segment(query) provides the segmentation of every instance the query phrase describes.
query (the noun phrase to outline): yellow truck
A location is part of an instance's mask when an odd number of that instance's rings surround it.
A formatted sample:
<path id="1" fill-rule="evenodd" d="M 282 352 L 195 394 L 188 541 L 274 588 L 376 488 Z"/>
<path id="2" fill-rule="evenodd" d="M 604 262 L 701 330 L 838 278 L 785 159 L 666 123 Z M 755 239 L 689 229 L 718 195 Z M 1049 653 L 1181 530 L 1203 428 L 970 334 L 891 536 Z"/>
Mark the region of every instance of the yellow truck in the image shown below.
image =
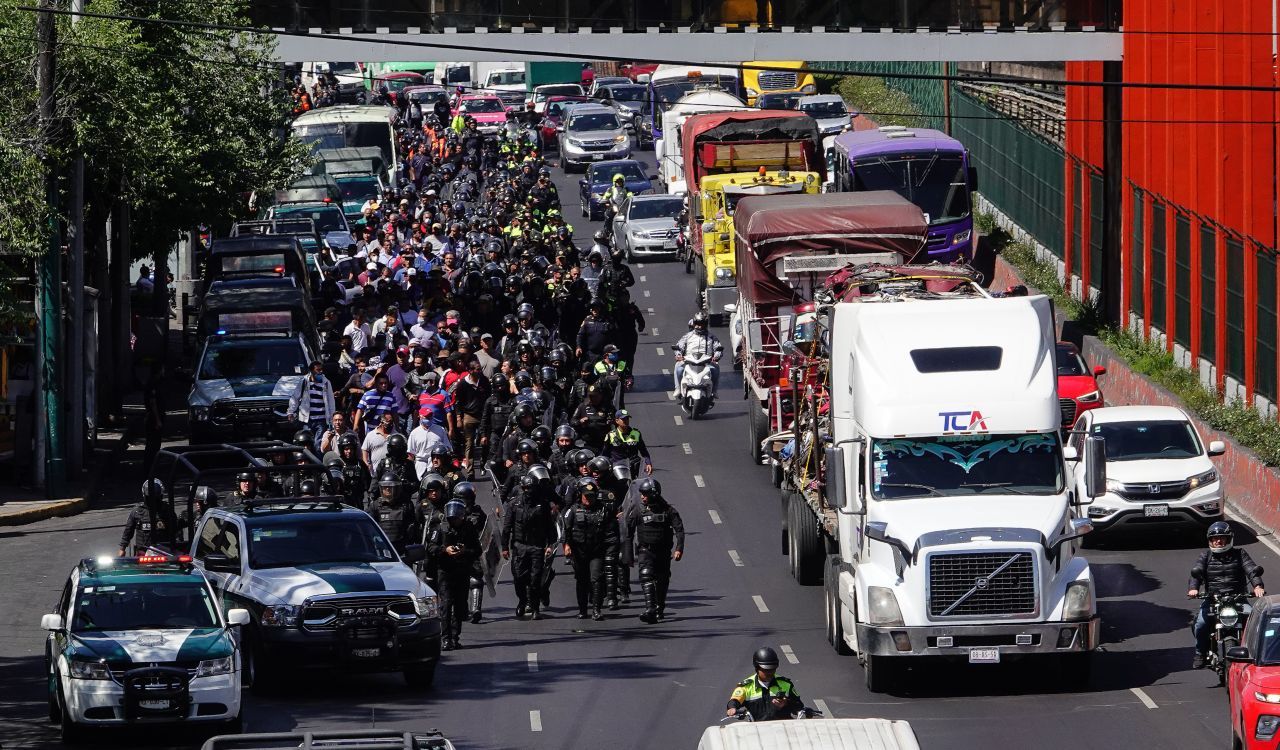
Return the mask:
<path id="1" fill-rule="evenodd" d="M 812 73 L 801 71 L 806 65 L 805 61 L 752 61 L 743 63 L 742 82 L 748 105 L 754 106 L 757 95 L 771 93 L 795 93 L 801 95 L 817 94 L 816 84 Z"/>
<path id="2" fill-rule="evenodd" d="M 700 307 L 705 298 L 706 308 L 713 321 L 718 323 L 726 319 L 725 305 L 737 301 L 733 213 L 738 201 L 744 197 L 802 193 L 815 194 L 820 192 L 822 177 L 816 172 L 769 171 L 762 167 L 758 172 L 711 175 L 703 178 L 695 195 L 701 253 L 691 252 L 686 267 L 697 275 L 698 303 Z"/>

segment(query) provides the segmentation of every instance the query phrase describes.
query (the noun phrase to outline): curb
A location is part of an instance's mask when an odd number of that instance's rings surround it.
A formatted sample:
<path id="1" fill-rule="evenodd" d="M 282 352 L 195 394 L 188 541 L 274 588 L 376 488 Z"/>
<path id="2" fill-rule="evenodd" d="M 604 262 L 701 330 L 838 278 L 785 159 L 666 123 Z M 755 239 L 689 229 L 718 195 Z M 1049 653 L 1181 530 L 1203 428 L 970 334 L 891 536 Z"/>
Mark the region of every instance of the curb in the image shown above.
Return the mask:
<path id="1" fill-rule="evenodd" d="M 88 497 L 48 502 L 38 506 L 7 514 L 0 513 L 0 527 L 26 525 L 54 517 L 71 516 L 79 514 L 89 507 L 89 501 Z"/>

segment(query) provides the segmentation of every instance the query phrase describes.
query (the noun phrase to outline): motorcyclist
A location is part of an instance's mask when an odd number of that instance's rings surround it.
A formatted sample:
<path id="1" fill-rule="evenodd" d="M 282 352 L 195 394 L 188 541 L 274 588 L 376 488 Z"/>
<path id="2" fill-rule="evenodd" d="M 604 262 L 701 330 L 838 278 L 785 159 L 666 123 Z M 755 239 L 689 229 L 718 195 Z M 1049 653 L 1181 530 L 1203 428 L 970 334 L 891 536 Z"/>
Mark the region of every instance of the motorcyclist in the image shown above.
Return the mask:
<path id="1" fill-rule="evenodd" d="M 1263 568 L 1254 562 L 1246 550 L 1234 547 L 1234 533 L 1227 521 L 1218 521 L 1210 525 L 1207 531 L 1208 549 L 1202 552 L 1191 570 L 1187 597 L 1198 597 L 1202 590 L 1208 595 L 1242 595 L 1250 592 L 1258 598 L 1265 594 L 1262 576 Z M 1205 596 L 1193 624 L 1196 652 L 1193 659 L 1193 669 L 1204 667 L 1209 649 L 1213 621 L 1216 615 L 1211 608 L 1211 596 Z"/>
<path id="2" fill-rule="evenodd" d="M 619 172 L 613 176 L 611 186 L 603 193 L 602 200 L 605 206 L 604 217 L 604 230 L 607 237 L 612 237 L 612 218 L 618 213 L 624 202 L 633 194 L 626 188 L 625 177 Z"/>
<path id="3" fill-rule="evenodd" d="M 723 354 L 723 345 L 715 335 L 709 332 L 709 322 L 707 313 L 699 309 L 692 318 L 692 329 L 682 337 L 673 347 L 676 356 L 675 375 L 675 390 L 679 391 L 685 368 L 684 358 L 693 358 L 710 357 L 709 367 L 712 381 L 713 397 L 718 390 L 719 372 L 718 363 Z"/>
<path id="4" fill-rule="evenodd" d="M 744 712 L 749 713 L 754 721 L 788 719 L 805 708 L 791 680 L 775 674 L 779 663 L 778 655 L 772 648 L 762 647 L 753 654 L 755 673 L 737 684 L 726 706 L 726 716 L 734 716 Z"/>

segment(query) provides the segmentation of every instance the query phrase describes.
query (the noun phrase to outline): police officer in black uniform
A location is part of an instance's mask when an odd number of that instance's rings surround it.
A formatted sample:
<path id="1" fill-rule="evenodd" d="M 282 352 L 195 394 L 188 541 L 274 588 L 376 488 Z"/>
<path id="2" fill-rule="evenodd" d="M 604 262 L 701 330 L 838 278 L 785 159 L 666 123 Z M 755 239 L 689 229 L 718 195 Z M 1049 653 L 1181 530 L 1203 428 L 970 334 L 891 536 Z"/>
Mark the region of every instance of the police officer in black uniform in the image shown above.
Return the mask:
<path id="1" fill-rule="evenodd" d="M 120 542 L 118 556 L 125 556 L 127 551 L 133 555 L 143 554 L 150 545 L 170 543 L 177 529 L 177 520 L 174 516 L 172 509 L 165 501 L 165 488 L 159 479 L 149 479 L 141 485 L 141 501 L 131 509 L 124 528 Z"/>
<path id="2" fill-rule="evenodd" d="M 599 500 L 599 486 L 594 478 L 583 478 L 577 488 L 578 504 L 569 509 L 565 516 L 565 533 L 564 554 L 571 559 L 575 573 L 579 619 L 590 618 L 597 621 L 604 619 L 601 611 L 604 595 L 604 576 L 606 557 L 617 554 L 619 539 L 617 519 Z M 588 602 L 592 608 L 588 616 Z"/>
<path id="3" fill-rule="evenodd" d="M 338 452 L 342 462 L 341 487 L 338 493 L 343 496 L 346 504 L 356 507 L 363 507 L 371 480 L 369 471 L 362 461 L 360 453 L 360 438 L 353 432 L 347 432 L 340 437 L 338 443 Z"/>
<path id="4" fill-rule="evenodd" d="M 660 482 L 647 476 L 638 483 L 637 489 L 641 499 L 641 505 L 630 508 L 624 524 L 627 541 L 623 548 L 630 554 L 632 540 L 636 547 L 627 564 L 637 563 L 639 567 L 639 577 L 645 602 L 645 611 L 639 618 L 650 625 L 664 618 L 665 603 L 671 572 L 671 560 L 679 561 L 683 557 L 684 529 L 680 515 L 662 496 Z"/>
<path id="5" fill-rule="evenodd" d="M 515 403 L 508 378 L 498 371 L 490 380 L 490 394 L 483 407 L 479 429 L 482 443 L 486 449 L 485 453 L 486 461 L 496 458 L 500 452 L 502 439 L 510 422 Z"/>
<path id="6" fill-rule="evenodd" d="M 437 588 L 442 608 L 442 623 L 444 630 L 442 650 L 453 650 L 460 647 L 460 635 L 463 621 L 466 617 L 468 586 L 474 560 L 478 556 L 480 545 L 474 529 L 466 520 L 465 501 L 452 499 L 445 506 L 445 523 L 437 525 L 433 530 L 427 542 L 427 554 L 435 563 L 438 570 Z"/>
<path id="7" fill-rule="evenodd" d="M 219 498 L 218 493 L 208 486 L 200 486 L 195 489 L 192 497 L 190 510 L 184 508 L 179 516 L 179 529 L 183 532 L 185 540 L 189 542 L 194 531 L 194 527 L 209 508 L 218 506 Z"/>
<path id="8" fill-rule="evenodd" d="M 378 497 L 380 485 L 387 474 L 391 474 L 396 478 L 398 499 L 403 502 L 407 502 L 417 475 L 412 461 L 407 458 L 407 440 L 405 436 L 397 433 L 392 435 L 387 439 L 386 454 L 373 469 L 373 476 L 378 478 L 378 482 L 370 484 L 367 499 L 371 502 Z"/>
<path id="9" fill-rule="evenodd" d="M 503 559 L 511 560 L 515 587 L 518 600 L 516 615 L 521 620 L 528 614 L 535 620 L 541 619 L 541 603 L 543 596 L 544 565 L 553 553 L 558 534 L 554 513 L 547 493 L 539 490 L 540 479 L 534 470 L 522 476 L 520 490 L 508 505 L 504 514 L 500 546 Z"/>
<path id="10" fill-rule="evenodd" d="M 481 546 L 472 567 L 471 575 L 468 583 L 470 620 L 474 624 L 479 624 L 482 618 L 483 596 L 485 582 L 484 555 L 488 550 L 492 537 L 491 531 L 488 526 L 488 515 L 477 501 L 477 494 L 473 484 L 462 480 L 453 487 L 452 498 L 463 501 L 466 508 L 465 519 L 475 531 Z"/>
<path id="11" fill-rule="evenodd" d="M 506 479 L 500 492 L 500 500 L 505 505 L 511 498 L 520 485 L 522 477 L 526 474 L 529 469 L 538 464 L 538 448 L 532 439 L 522 439 L 515 448 L 515 453 L 517 460 L 508 470 Z"/>
<path id="12" fill-rule="evenodd" d="M 533 431 L 537 424 L 535 407 L 528 403 L 518 403 L 512 411 L 514 423 L 506 433 L 503 439 L 501 453 L 499 458 L 505 466 L 509 468 L 518 460 L 517 447 L 522 440 L 530 439 Z"/>
<path id="13" fill-rule="evenodd" d="M 415 541 L 416 512 L 412 505 L 405 502 L 401 478 L 390 470 L 381 475 L 377 483 L 378 495 L 365 509 L 368 514 L 373 517 L 399 554 L 404 554 L 406 545 Z"/>
<path id="14" fill-rule="evenodd" d="M 420 542 L 425 546 L 435 528 L 445 522 L 444 509 L 449 497 L 450 488 L 446 479 L 437 473 L 427 473 L 421 480 L 416 506 Z M 434 589 L 438 578 L 438 571 L 434 560 L 429 556 L 416 566 L 420 577 L 430 582 Z"/>
<path id="15" fill-rule="evenodd" d="M 587 389 L 587 398 L 576 409 L 571 418 L 571 423 L 576 429 L 583 444 L 596 454 L 602 450 L 611 426 L 611 406 L 606 403 L 607 388 L 599 383 L 593 383 Z"/>

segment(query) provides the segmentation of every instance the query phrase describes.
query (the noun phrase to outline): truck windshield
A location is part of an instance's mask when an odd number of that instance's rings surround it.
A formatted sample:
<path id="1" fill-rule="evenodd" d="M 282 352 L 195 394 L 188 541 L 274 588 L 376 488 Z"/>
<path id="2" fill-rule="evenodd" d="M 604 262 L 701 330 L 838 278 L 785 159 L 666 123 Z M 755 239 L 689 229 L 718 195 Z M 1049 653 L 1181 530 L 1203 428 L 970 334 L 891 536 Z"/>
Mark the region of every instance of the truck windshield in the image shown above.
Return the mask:
<path id="1" fill-rule="evenodd" d="M 488 86 L 505 85 L 523 85 L 525 82 L 525 73 L 521 70 L 513 70 L 509 71 L 495 71 L 490 73 L 487 84 Z"/>
<path id="2" fill-rule="evenodd" d="M 704 76 L 702 77 L 664 81 L 652 84 L 655 97 L 659 105 L 661 111 L 666 111 L 681 98 L 697 89 L 717 89 L 737 96 L 738 86 L 738 78 L 731 76 Z"/>
<path id="3" fill-rule="evenodd" d="M 288 217 L 313 219 L 316 227 L 321 233 L 332 232 L 348 231 L 348 226 L 340 208 L 332 204 L 322 205 L 302 205 L 282 206 L 275 209 L 272 217 L 283 218 Z"/>
<path id="4" fill-rule="evenodd" d="M 179 629 L 220 627 L 206 587 L 202 581 L 193 580 L 188 582 L 162 584 L 151 581 L 135 583 L 115 583 L 81 587 L 74 603 L 74 618 L 71 626 L 72 632 L 121 631 L 152 629 Z"/>
<path id="5" fill-rule="evenodd" d="M 1125 461 L 1155 459 L 1184 459 L 1201 455 L 1199 442 L 1190 423 L 1183 421 L 1145 421 L 1121 423 L 1095 423 L 1092 427 L 1091 434 L 1104 438 L 1107 461 Z"/>
<path id="6" fill-rule="evenodd" d="M 199 376 L 201 380 L 223 379 L 240 381 L 249 378 L 256 378 L 273 381 L 285 376 L 299 375 L 305 372 L 307 364 L 303 351 L 296 340 L 287 338 L 275 339 L 224 339 L 210 343 L 201 366 Z"/>
<path id="7" fill-rule="evenodd" d="M 929 217 L 931 225 L 950 222 L 969 216 L 970 204 L 964 159 L 959 154 L 904 154 L 896 156 L 883 156 L 859 159 L 853 165 L 854 189 L 859 191 L 888 190 L 894 191 L 920 208 Z"/>
<path id="8" fill-rule="evenodd" d="M 1056 434 L 991 434 L 984 433 L 924 438 L 874 440 L 872 448 L 872 490 L 874 498 L 887 500 L 926 497 L 942 497 L 996 494 L 1044 495 L 1063 491 L 1063 474 L 1059 439 Z"/>
<path id="9" fill-rule="evenodd" d="M 360 176 L 358 177 L 346 177 L 336 179 L 343 199 L 350 201 L 374 198 L 380 193 L 378 180 L 371 176 Z"/>
<path id="10" fill-rule="evenodd" d="M 258 569 L 341 563 L 347 564 L 393 562 L 398 559 L 393 549 L 376 524 L 367 517 L 300 519 L 294 516 L 287 519 L 276 520 L 266 519 L 251 521 L 247 528 L 249 541 L 248 550 L 251 568 Z"/>

